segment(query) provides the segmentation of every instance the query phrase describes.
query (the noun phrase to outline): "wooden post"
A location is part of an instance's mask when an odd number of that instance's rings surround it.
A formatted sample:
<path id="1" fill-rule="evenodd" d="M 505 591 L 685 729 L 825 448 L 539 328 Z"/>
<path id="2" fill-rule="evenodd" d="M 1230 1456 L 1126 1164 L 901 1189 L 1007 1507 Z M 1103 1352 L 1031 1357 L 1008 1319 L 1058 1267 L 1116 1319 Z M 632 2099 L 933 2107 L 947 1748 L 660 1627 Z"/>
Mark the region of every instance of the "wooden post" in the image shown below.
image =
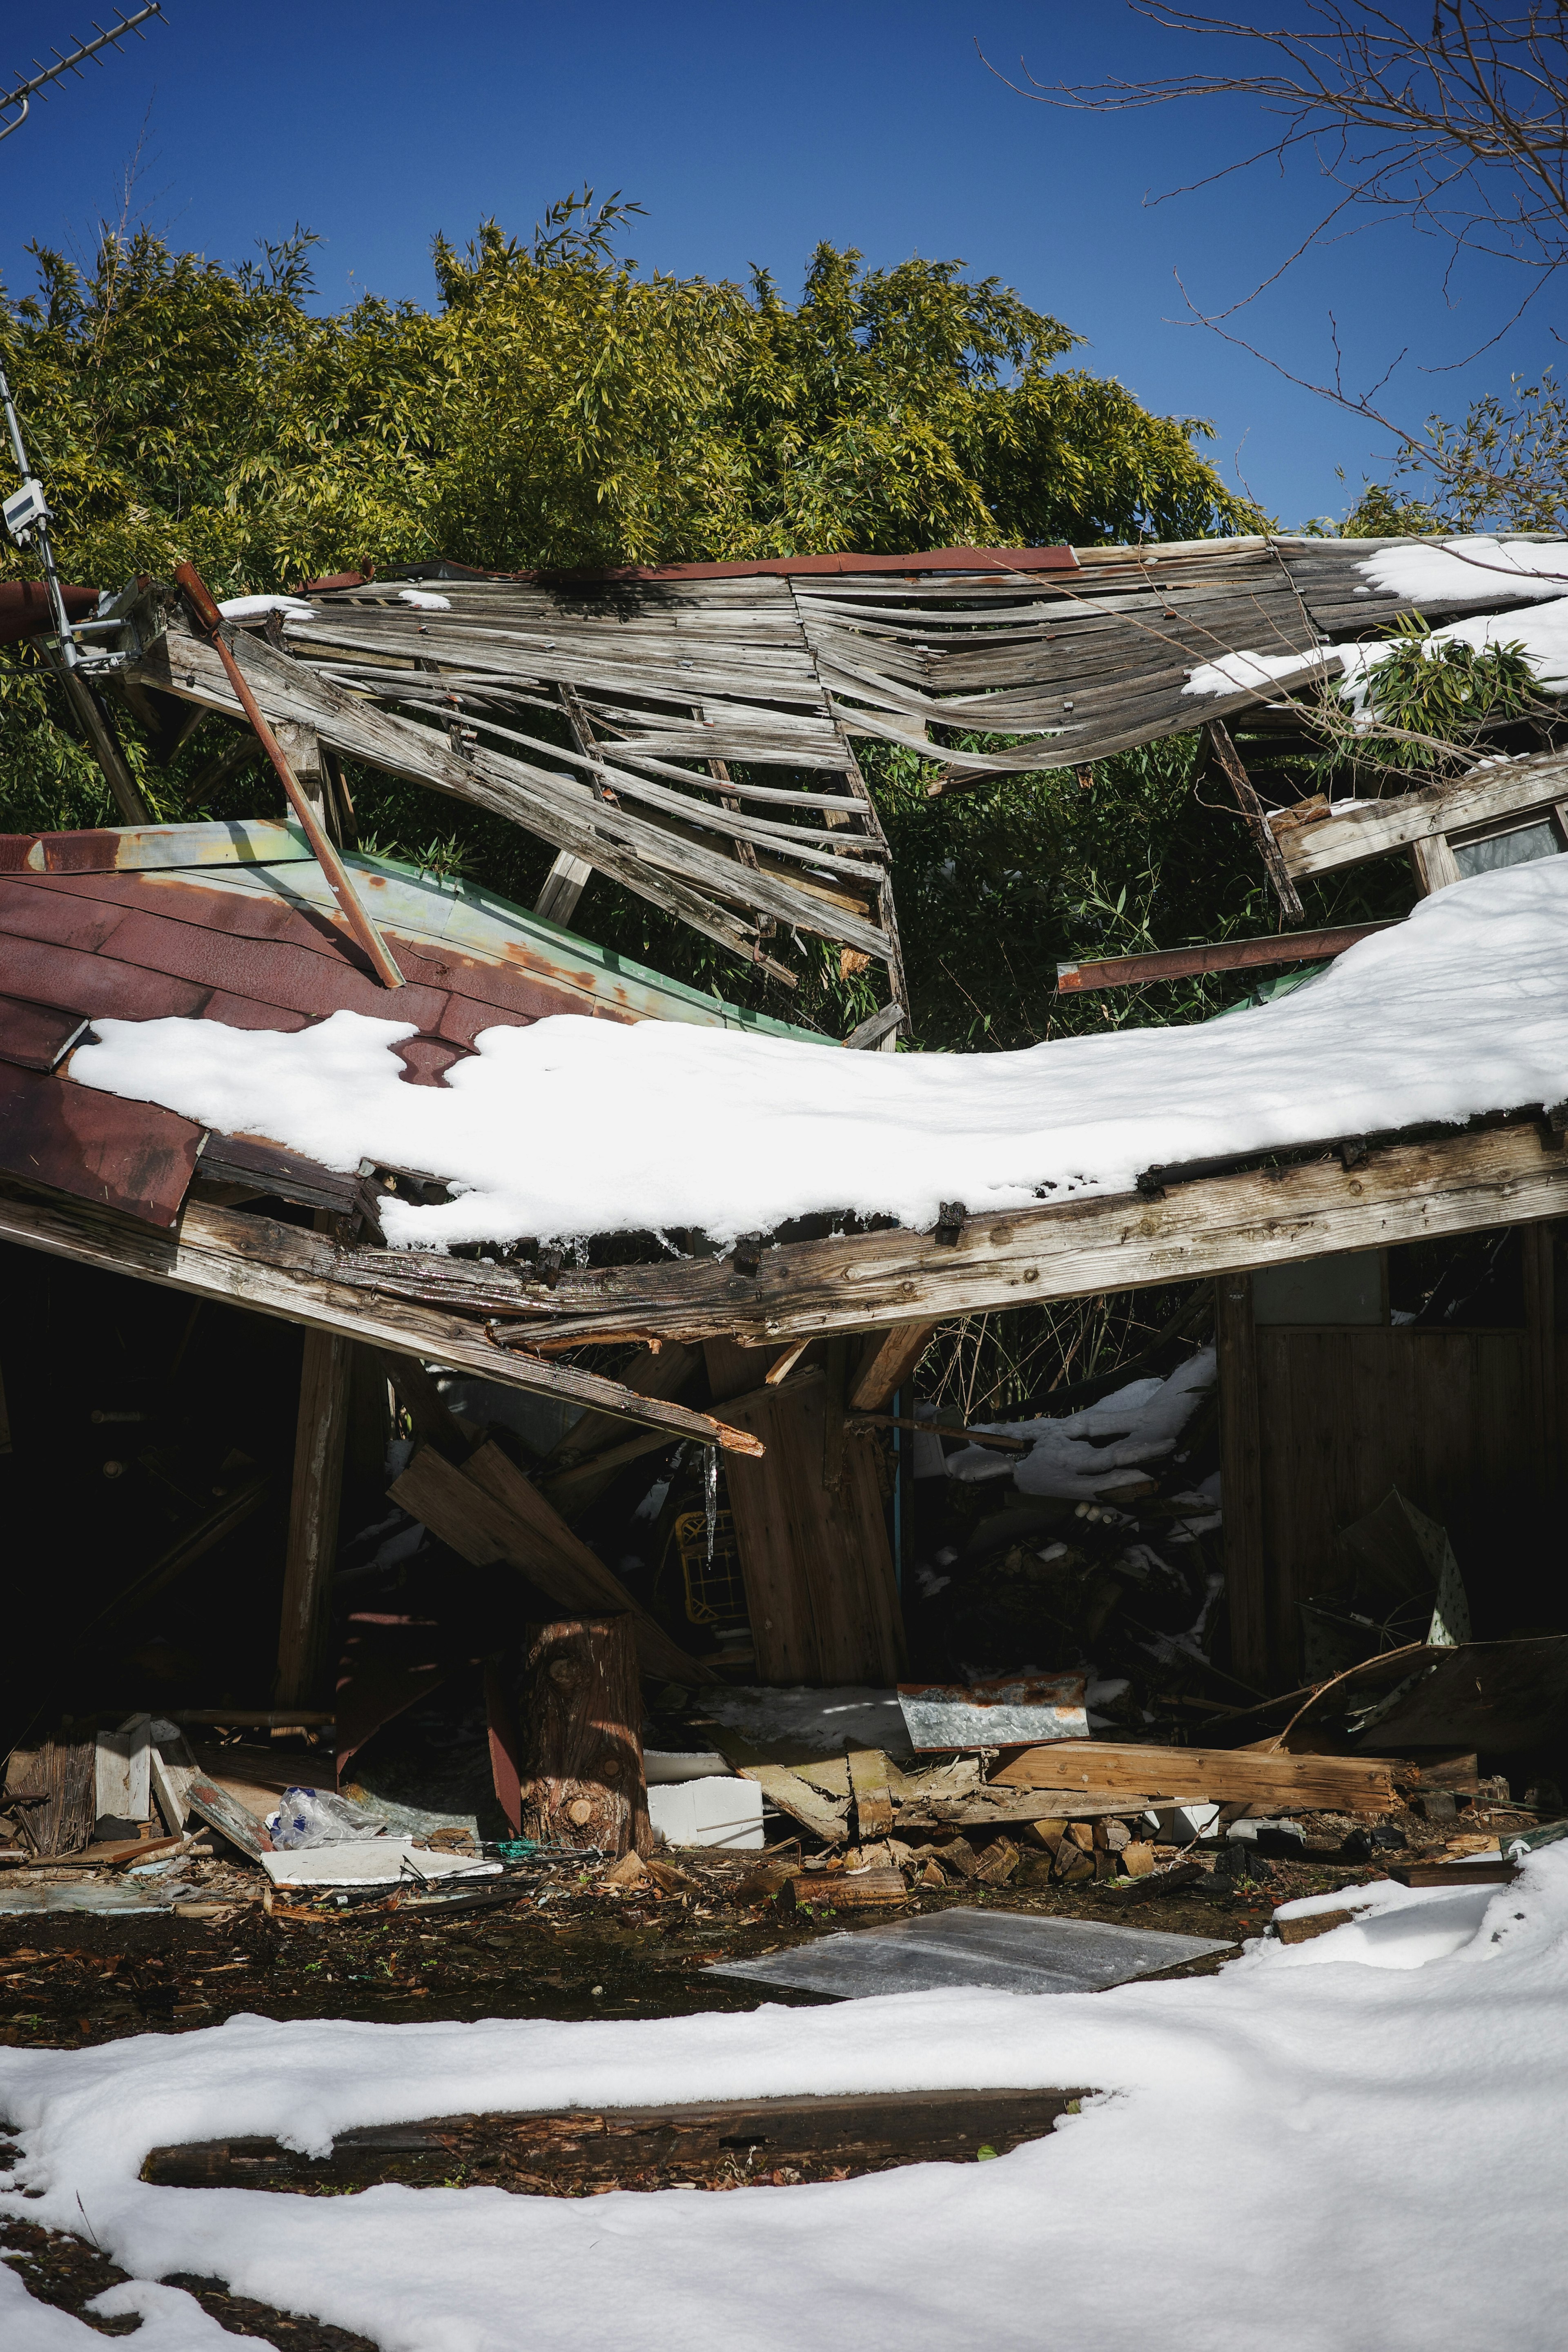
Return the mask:
<path id="1" fill-rule="evenodd" d="M 304 1340 L 275 1696 L 278 1705 L 314 1704 L 322 1680 L 330 1618 L 330 1584 L 336 1548 L 348 1411 L 352 1342 L 340 1336 L 310 1330 Z"/>
<path id="2" fill-rule="evenodd" d="M 1221 1447 L 1221 1495 L 1233 1671 L 1241 1680 L 1263 1691 L 1268 1687 L 1270 1649 L 1264 1554 L 1256 1337 L 1250 1274 L 1222 1276 L 1215 1284 L 1216 1341 Z"/>
<path id="3" fill-rule="evenodd" d="M 1551 1526 L 1562 1487 L 1562 1447 L 1558 1381 L 1554 1248 L 1556 1229 L 1550 1221 L 1526 1224 L 1521 1232 L 1528 1394 L 1537 1481 L 1546 1528 Z"/>
<path id="4" fill-rule="evenodd" d="M 1205 731 L 1214 754 L 1229 784 L 1258 852 L 1270 884 L 1286 916 L 1299 919 L 1305 911 L 1265 811 L 1226 727 L 1217 719 L 1207 722 Z"/>
<path id="5" fill-rule="evenodd" d="M 565 1621 L 532 1628 L 526 1660 L 520 1765 L 521 1805 L 524 1833 L 542 1842 L 595 1848 L 613 1858 L 652 1850 L 640 1731 L 641 1694 L 632 1620 L 626 1616 Z"/>
<path id="6" fill-rule="evenodd" d="M 1425 897 L 1463 879 L 1446 835 L 1437 833 L 1409 844 L 1409 855 L 1418 890 Z"/>
<path id="7" fill-rule="evenodd" d="M 315 730 L 301 722 L 279 720 L 272 730 L 301 789 L 310 801 L 318 822 L 336 840 L 339 832 L 335 797 L 329 794 L 321 743 Z"/>

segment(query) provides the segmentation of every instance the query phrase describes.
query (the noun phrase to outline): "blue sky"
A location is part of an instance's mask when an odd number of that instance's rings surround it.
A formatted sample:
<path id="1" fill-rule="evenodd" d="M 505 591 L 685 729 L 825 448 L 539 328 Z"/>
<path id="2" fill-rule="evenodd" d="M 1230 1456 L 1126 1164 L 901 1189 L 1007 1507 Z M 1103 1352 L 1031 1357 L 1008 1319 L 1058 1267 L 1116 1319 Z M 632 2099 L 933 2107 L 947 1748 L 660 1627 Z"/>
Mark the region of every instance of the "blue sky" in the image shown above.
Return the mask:
<path id="1" fill-rule="evenodd" d="M 89 247 L 99 217 L 119 218 L 134 158 L 132 212 L 180 245 L 233 261 L 300 221 L 321 233 L 320 299 L 332 307 L 364 290 L 430 301 L 432 234 L 463 241 L 487 214 L 525 234 L 551 200 L 585 180 L 647 206 L 626 244 L 645 267 L 722 278 L 764 264 L 792 294 L 817 239 L 860 247 L 872 263 L 960 255 L 977 274 L 996 274 L 1089 340 L 1083 362 L 1122 381 L 1154 409 L 1215 419 L 1214 460 L 1286 523 L 1342 511 L 1366 473 L 1383 470 L 1374 434 L 1183 318 L 1177 270 L 1198 305 L 1217 310 L 1272 269 L 1305 230 L 1321 191 L 1309 167 L 1282 181 L 1267 168 L 1159 205 L 1144 201 L 1255 145 L 1266 125 L 1237 102 L 1089 118 L 1027 102 L 988 73 L 974 50 L 1051 81 L 1191 68 L 1191 46 L 1147 26 L 1117 0 L 797 0 L 788 7 L 739 9 L 703 0 L 651 5 L 412 0 L 274 0 L 262 11 L 213 0 L 169 0 L 167 23 L 58 90 L 0 150 L 0 267 L 13 295 L 27 289 L 29 241 Z M 1550 359 L 1545 317 L 1468 368 L 1436 375 L 1500 327 L 1518 296 L 1496 264 L 1469 273 L 1456 308 L 1444 302 L 1441 250 L 1405 227 L 1383 226 L 1310 258 L 1236 324 L 1262 349 L 1314 380 L 1330 368 L 1331 312 L 1352 381 L 1367 383 L 1409 350 L 1384 398 L 1403 417 L 1447 412 Z M 0 10 L 0 76 L 88 31 L 89 0 Z"/>

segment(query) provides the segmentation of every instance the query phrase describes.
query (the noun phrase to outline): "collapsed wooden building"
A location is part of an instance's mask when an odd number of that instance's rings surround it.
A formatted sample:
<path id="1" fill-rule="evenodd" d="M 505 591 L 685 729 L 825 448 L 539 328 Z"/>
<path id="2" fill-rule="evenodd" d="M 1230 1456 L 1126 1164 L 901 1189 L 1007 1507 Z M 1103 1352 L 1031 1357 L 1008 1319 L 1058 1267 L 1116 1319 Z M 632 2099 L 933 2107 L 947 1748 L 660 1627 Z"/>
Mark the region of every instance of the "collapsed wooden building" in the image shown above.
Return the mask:
<path id="1" fill-rule="evenodd" d="M 1558 1576 L 1568 1103 L 1479 1104 L 1468 1122 L 1310 1136 L 1196 1164 L 1153 1160 L 1130 1190 L 984 1213 L 952 1201 L 928 1231 L 834 1211 L 828 1177 L 816 1219 L 682 1251 L 585 1232 L 577 1249 L 538 1236 L 482 1255 L 385 1245 L 386 1201 L 446 1198 L 449 1168 L 317 1163 L 275 1135 L 230 1134 L 72 1078 L 95 1022 L 209 1021 L 235 1034 L 299 1032 L 342 1010 L 413 1024 L 397 1054 L 411 1086 L 440 1087 L 484 1031 L 557 1016 L 686 1023 L 787 1040 L 809 1035 L 632 966 L 565 929 L 596 869 L 776 980 L 786 1010 L 802 932 L 877 969 L 880 1007 L 844 1045 L 889 1051 L 908 1018 L 890 858 L 855 745 L 889 740 L 930 761 L 934 793 L 1099 758 L 1198 726 L 1291 922 L 1301 880 L 1405 850 L 1422 890 L 1568 847 L 1568 754 L 1515 747 L 1459 780 L 1366 801 L 1268 806 L 1248 771 L 1249 743 L 1309 730 L 1355 646 L 1397 620 L 1526 612 L 1552 590 L 1549 542 L 1509 541 L 1479 586 L 1379 587 L 1368 566 L 1405 543 L 1268 539 L 1179 546 L 796 559 L 564 582 L 481 574 L 447 563 L 239 603 L 217 625 L 192 592 L 143 580 L 90 601 L 71 689 L 126 819 L 121 828 L 0 839 L 0 1230 L 8 1276 L 0 1348 L 27 1568 L 14 1594 L 7 1739 L 50 1714 L 205 1693 L 237 1717 L 333 1718 L 339 1765 L 450 1662 L 492 1654 L 483 1626 L 424 1642 L 392 1625 L 333 1626 L 340 1538 L 395 1507 L 477 1570 L 510 1576 L 533 1617 L 626 1618 L 655 1685 L 896 1685 L 906 1677 L 914 1370 L 941 1323 L 996 1309 L 1144 1288 L 1210 1286 L 1226 1585 L 1220 1679 L 1235 1699 L 1305 1685 L 1301 1605 L 1347 1589 L 1336 1545 L 1394 1487 L 1455 1531 L 1482 1639 L 1529 1636 L 1548 1645 L 1514 1736 L 1538 1747 L 1568 1690 Z M 591 1507 L 633 1473 L 645 1490 L 676 1444 L 722 1461 L 741 1649 L 705 1652 L 710 1601 L 660 1616 L 577 1531 Z M 356 847 L 351 772 L 374 767 L 509 817 L 557 852 L 532 913 Z M 220 824 L 149 824 L 108 712 L 115 698 L 161 757 L 209 726 L 216 770 L 284 755 L 295 814 Z M 1390 1257 L 1479 1234 L 1510 1269 L 1496 1322 L 1433 1319 L 1390 1304 Z M 153 1607 L 205 1564 L 214 1645 L 182 1661 Z M 1175 953 L 1232 966 L 1334 955 L 1352 935 L 1283 931 L 1274 940 Z M 486 1423 L 497 1391 L 529 1401 L 521 1446 Z"/>

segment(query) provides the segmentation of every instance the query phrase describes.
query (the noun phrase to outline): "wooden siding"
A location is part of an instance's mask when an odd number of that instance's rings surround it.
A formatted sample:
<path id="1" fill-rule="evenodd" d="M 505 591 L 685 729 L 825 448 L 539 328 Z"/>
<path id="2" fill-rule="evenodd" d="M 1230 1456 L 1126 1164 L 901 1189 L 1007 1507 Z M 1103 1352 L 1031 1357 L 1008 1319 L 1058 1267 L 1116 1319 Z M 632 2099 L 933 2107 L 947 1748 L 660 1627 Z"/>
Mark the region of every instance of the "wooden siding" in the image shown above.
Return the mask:
<path id="1" fill-rule="evenodd" d="M 1337 1543 L 1338 1529 L 1376 1507 L 1393 1485 L 1448 1528 L 1468 1585 L 1477 1633 L 1500 1633 L 1521 1622 L 1521 1563 L 1539 1555 L 1541 1465 L 1532 1403 L 1529 1339 L 1525 1330 L 1416 1331 L 1396 1328 L 1263 1328 L 1255 1332 L 1258 1409 L 1261 1457 L 1261 1513 L 1269 1657 L 1276 1682 L 1296 1680 L 1300 1651 L 1297 1602 L 1316 1593 L 1345 1589 L 1349 1573 Z"/>

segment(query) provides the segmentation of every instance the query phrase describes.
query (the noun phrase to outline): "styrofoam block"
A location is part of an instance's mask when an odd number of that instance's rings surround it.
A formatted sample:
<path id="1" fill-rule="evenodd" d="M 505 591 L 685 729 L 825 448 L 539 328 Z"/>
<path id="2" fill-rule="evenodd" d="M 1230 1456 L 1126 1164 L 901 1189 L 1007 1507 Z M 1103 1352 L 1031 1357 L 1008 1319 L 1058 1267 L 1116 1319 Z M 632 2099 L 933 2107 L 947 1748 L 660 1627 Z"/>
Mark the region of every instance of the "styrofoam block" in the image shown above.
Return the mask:
<path id="1" fill-rule="evenodd" d="M 651 1826 L 673 1847 L 715 1846 L 734 1849 L 758 1848 L 764 1844 L 762 1789 L 752 1780 L 725 1775 L 651 1786 L 647 1791 Z"/>
<path id="2" fill-rule="evenodd" d="M 1220 1810 L 1218 1803 L 1192 1802 L 1184 1804 L 1157 1808 L 1161 1840 L 1168 1843 L 1184 1844 L 1195 1838 L 1208 1837 L 1216 1833 Z"/>

